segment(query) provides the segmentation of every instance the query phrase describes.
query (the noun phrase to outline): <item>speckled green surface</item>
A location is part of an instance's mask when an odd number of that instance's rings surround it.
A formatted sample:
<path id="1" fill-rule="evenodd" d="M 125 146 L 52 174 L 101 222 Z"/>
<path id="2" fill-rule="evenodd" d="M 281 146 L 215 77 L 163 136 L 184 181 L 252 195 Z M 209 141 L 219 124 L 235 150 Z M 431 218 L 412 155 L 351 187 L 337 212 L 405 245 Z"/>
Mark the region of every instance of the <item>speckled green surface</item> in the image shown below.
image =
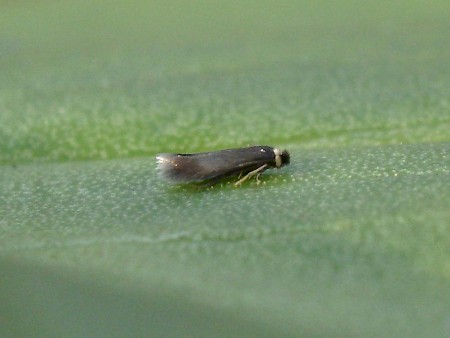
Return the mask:
<path id="1" fill-rule="evenodd" d="M 445 337 L 450 330 L 450 193 L 450 70 L 448 5 L 445 1 L 362 4 L 358 2 L 225 2 L 126 2 L 30 2 L 0 4 L 0 271 L 0 336 L 230 336 Z M 291 150 L 292 165 L 265 173 L 259 186 L 252 181 L 238 189 L 227 183 L 205 191 L 167 185 L 157 177 L 153 155 L 165 151 L 201 151 L 262 143 Z"/>

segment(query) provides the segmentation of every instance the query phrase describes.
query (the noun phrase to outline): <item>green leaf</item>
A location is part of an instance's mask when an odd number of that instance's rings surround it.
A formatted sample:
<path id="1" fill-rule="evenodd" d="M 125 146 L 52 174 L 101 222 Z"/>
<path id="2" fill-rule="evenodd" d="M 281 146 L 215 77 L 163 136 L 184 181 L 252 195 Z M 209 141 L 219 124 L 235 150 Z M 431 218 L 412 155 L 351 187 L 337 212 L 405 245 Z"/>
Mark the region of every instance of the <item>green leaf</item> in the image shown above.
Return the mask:
<path id="1" fill-rule="evenodd" d="M 446 1 L 427 2 L 383 1 L 375 3 L 286 1 L 214 2 L 123 2 L 78 1 L 0 4 L 0 238 L 0 336 L 76 337 L 93 336 L 232 336 L 447 337 L 450 326 L 450 193 L 450 113 L 449 24 Z M 159 152 L 194 152 L 249 145 L 262 143 L 291 151 L 291 166 L 265 172 L 259 185 L 252 180 L 235 189 L 234 179 L 209 189 L 170 185 L 158 178 L 154 155 Z"/>

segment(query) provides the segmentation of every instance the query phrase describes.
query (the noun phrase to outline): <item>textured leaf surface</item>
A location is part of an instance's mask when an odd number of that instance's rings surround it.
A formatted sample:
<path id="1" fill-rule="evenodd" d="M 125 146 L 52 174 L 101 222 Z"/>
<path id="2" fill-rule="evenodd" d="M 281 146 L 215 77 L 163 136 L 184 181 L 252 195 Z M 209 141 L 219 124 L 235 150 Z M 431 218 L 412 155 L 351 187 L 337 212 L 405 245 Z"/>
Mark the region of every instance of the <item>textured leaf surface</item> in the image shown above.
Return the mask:
<path id="1" fill-rule="evenodd" d="M 450 88 L 448 4 L 444 1 L 362 4 L 356 1 L 338 2 L 205 2 L 127 2 L 67 1 L 0 5 L 0 265 L 0 336 L 8 336 L 303 336 L 446 337 L 450 329 L 450 136 Z M 292 165 L 264 173 L 260 186 L 251 181 L 237 189 L 228 183 L 205 190 L 167 185 L 157 177 L 154 156 L 157 152 L 190 152 L 266 143 L 290 150 Z"/>

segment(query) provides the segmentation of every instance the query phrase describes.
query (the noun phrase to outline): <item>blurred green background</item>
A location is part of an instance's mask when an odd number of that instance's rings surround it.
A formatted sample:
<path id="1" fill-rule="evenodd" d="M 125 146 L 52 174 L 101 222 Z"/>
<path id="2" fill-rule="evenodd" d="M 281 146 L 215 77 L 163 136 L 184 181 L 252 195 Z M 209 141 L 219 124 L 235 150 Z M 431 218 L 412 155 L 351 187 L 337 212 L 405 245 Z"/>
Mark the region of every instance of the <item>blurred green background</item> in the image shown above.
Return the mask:
<path id="1" fill-rule="evenodd" d="M 443 0 L 419 1 L 155 1 L 0 1 L 0 336 L 76 336 L 142 336 L 445 337 L 450 333 L 450 135 L 450 4 Z M 157 178 L 154 157 L 158 152 L 195 152 L 265 143 L 291 151 L 292 165 L 263 175 L 261 186 L 252 181 L 237 189 L 227 183 L 205 191 L 168 185 Z"/>

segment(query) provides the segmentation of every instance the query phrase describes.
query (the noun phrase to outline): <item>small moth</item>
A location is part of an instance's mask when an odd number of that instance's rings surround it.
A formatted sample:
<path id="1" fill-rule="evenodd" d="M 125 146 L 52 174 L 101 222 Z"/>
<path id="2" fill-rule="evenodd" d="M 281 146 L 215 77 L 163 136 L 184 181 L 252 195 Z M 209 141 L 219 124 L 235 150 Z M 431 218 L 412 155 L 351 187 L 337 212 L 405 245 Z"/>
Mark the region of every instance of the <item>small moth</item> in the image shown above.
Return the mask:
<path id="1" fill-rule="evenodd" d="M 208 152 L 189 154 L 179 154 L 163 153 L 156 156 L 157 163 L 161 176 L 166 179 L 178 183 L 200 183 L 211 186 L 223 179 L 234 176 L 239 176 L 235 186 L 238 186 L 251 177 L 255 176 L 259 185 L 259 178 L 264 171 L 270 168 L 280 168 L 290 163 L 290 155 L 288 151 L 275 148 L 268 146 L 250 146 L 252 147 L 230 149 Z"/>

